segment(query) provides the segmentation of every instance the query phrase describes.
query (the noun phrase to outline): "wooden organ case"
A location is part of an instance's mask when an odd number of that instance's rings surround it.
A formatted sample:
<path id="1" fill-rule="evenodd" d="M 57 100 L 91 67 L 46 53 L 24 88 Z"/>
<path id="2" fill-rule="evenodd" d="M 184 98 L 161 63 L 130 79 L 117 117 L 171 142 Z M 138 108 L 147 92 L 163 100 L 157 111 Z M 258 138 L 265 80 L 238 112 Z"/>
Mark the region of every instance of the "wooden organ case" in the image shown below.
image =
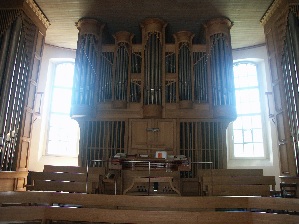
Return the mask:
<path id="1" fill-rule="evenodd" d="M 272 86 L 272 95 L 274 100 L 274 104 L 270 112 L 270 117 L 274 119 L 276 126 L 278 135 L 279 153 L 281 174 L 285 176 L 299 176 L 299 145 L 298 112 L 298 93 L 299 89 L 298 87 L 299 45 L 299 40 L 298 36 L 299 30 L 299 0 L 275 0 L 272 4 L 263 17 L 261 21 L 263 25 L 266 39 Z"/>
<path id="2" fill-rule="evenodd" d="M 172 43 L 166 43 L 165 30 L 167 23 L 159 18 L 149 18 L 141 22 L 142 36 L 142 43 L 133 43 L 134 35 L 123 30 L 114 35 L 115 44 L 106 44 L 103 36 L 104 24 L 95 19 L 83 18 L 78 21 L 77 26 L 79 31 L 72 105 L 72 117 L 77 120 L 80 126 L 80 149 L 79 158 L 81 165 L 85 165 L 94 160 L 104 161 L 100 165 L 105 167 L 105 162 L 117 153 L 136 154 L 146 154 L 153 158 L 157 150 L 164 150 L 169 155 L 184 155 L 190 159 L 192 163 L 192 171 L 183 173 L 182 177 L 195 177 L 198 166 L 197 162 L 211 162 L 200 168 L 211 168 L 210 164 L 215 168 L 226 168 L 226 140 L 225 136 L 227 125 L 236 118 L 235 101 L 232 68 L 232 52 L 230 40 L 230 29 L 232 24 L 227 18 L 219 18 L 211 20 L 205 23 L 205 44 L 193 44 L 194 34 L 185 30 L 174 34 Z"/>
<path id="3" fill-rule="evenodd" d="M 28 172 L 28 163 L 32 125 L 35 118 L 35 99 L 39 94 L 37 90 L 41 61 L 46 31 L 50 24 L 47 18 L 33 0 L 12 0 L 10 1 L 1 1 L 0 6 L 0 84 L 1 88 L 0 95 L 0 169 L 0 176 L 1 184 L 0 191 L 15 190 L 25 190 L 25 186 Z"/>

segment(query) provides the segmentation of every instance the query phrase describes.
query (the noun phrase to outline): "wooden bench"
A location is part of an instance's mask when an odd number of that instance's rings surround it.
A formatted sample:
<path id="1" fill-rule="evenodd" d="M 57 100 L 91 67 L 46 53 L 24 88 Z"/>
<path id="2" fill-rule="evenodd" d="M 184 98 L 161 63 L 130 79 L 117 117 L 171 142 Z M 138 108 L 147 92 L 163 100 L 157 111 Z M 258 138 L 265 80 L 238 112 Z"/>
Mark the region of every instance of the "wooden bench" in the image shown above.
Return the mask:
<path id="1" fill-rule="evenodd" d="M 209 170 L 201 171 L 201 194 L 208 196 L 270 196 L 270 192 L 275 189 L 275 176 L 263 176 L 263 170 L 259 169 L 220 169 L 214 170 Z"/>
<path id="2" fill-rule="evenodd" d="M 27 186 L 27 190 L 34 191 L 55 191 L 85 193 L 99 193 L 101 186 L 101 182 L 105 173 L 105 169 L 100 167 L 92 167 L 87 169 L 86 167 L 68 166 L 56 166 L 44 165 L 44 171 L 38 172 L 29 171 L 28 178 L 29 182 L 30 182 Z"/>
<path id="3" fill-rule="evenodd" d="M 0 192 L 0 222 L 41 221 L 41 222 L 52 221 L 90 222 L 119 223 L 192 223 L 206 224 L 210 223 L 217 224 L 252 224 L 256 223 L 263 224 L 292 224 L 299 223 L 299 200 L 292 198 L 256 197 L 163 197 L 116 195 L 86 194 L 81 194 L 77 193 L 69 194 L 54 192 Z"/>

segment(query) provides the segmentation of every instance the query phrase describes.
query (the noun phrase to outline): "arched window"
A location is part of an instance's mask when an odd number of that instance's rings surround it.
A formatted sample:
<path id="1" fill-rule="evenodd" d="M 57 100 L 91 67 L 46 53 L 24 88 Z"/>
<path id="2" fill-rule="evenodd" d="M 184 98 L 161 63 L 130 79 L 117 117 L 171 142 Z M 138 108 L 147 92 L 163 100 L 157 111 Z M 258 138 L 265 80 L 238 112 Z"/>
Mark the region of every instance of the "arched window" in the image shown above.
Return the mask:
<path id="1" fill-rule="evenodd" d="M 53 64 L 53 68 L 54 74 L 52 82 L 49 116 L 48 131 L 46 154 L 48 155 L 71 156 L 77 156 L 78 132 L 79 128 L 77 122 L 70 118 L 71 99 L 72 93 L 73 80 L 74 70 L 74 62 L 58 62 Z"/>
<path id="2" fill-rule="evenodd" d="M 263 125 L 263 116 L 261 104 L 261 99 L 257 66 L 254 62 L 236 62 L 233 67 L 234 73 L 237 114 L 237 119 L 233 123 L 231 127 L 232 129 L 232 137 L 230 146 L 234 150 L 230 150 L 232 158 L 265 158 L 266 156 Z"/>

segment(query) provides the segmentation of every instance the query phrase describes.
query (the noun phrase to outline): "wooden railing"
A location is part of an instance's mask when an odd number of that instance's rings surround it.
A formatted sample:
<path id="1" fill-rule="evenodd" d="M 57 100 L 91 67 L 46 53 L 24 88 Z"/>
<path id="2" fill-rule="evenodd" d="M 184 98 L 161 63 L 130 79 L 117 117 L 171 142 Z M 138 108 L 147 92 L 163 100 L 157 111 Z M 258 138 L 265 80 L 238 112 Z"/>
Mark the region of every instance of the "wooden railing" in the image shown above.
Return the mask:
<path id="1" fill-rule="evenodd" d="M 292 224 L 299 223 L 299 200 L 291 198 L 253 197 L 184 197 L 142 196 L 110 195 L 48 192 L 0 192 L 0 222 L 25 221 L 31 221 L 35 220 L 43 222 L 53 220 L 57 221 L 86 222 L 123 223 L 194 223 L 206 224 L 208 223 L 219 224 L 252 224 L 256 223 L 261 224 L 265 223 L 278 224 Z"/>

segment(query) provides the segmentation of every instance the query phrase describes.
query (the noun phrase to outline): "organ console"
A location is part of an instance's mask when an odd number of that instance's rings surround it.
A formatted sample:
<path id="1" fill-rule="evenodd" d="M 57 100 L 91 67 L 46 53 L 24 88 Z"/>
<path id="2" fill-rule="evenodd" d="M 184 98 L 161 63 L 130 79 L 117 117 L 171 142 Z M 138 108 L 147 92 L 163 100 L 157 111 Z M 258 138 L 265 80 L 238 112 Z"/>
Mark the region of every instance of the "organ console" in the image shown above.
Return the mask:
<path id="1" fill-rule="evenodd" d="M 110 164 L 109 168 L 112 169 L 121 170 L 125 169 L 134 170 L 148 170 L 149 172 L 154 169 L 159 170 L 165 170 L 166 172 L 179 171 L 190 171 L 191 169 L 189 159 L 187 158 L 183 155 L 174 156 L 170 156 L 166 158 L 150 158 L 142 156 L 134 155 L 127 155 L 127 156 L 120 158 L 112 158 Z"/>

